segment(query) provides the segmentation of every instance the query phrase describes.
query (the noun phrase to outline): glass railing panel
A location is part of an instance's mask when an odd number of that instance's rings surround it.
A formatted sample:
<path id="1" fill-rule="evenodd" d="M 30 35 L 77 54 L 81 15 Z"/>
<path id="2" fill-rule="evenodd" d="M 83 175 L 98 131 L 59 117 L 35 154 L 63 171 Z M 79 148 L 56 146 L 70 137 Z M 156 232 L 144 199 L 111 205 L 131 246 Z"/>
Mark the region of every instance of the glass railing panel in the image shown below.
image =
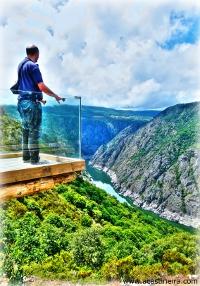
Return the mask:
<path id="1" fill-rule="evenodd" d="M 41 137 L 40 146 L 41 152 L 46 153 L 54 154 L 58 156 L 75 157 L 80 157 L 80 142 L 79 138 L 80 134 L 80 99 L 72 97 L 69 97 L 59 104 L 56 102 L 51 105 L 47 105 L 43 107 L 43 116 Z"/>
<path id="2" fill-rule="evenodd" d="M 45 105 L 41 103 L 42 107 L 42 124 L 41 126 L 39 143 L 40 153 L 45 153 L 60 156 L 78 158 L 82 157 L 81 156 L 81 98 L 77 97 L 72 97 L 62 96 L 66 99 L 58 104 L 54 99 L 44 94 L 44 99 L 47 101 Z M 12 94 L 10 90 L 0 89 L 0 96 L 1 100 L 0 105 L 0 145 L 1 153 L 10 153 L 22 151 L 22 128 L 20 115 L 17 109 L 18 95 Z"/>
<path id="3" fill-rule="evenodd" d="M 21 150 L 21 137 L 22 139 L 21 124 L 19 114 L 17 110 L 17 96 L 12 94 L 9 90 L 5 89 L 0 89 L 0 149 L 1 153 L 3 153 L 16 152 Z"/>

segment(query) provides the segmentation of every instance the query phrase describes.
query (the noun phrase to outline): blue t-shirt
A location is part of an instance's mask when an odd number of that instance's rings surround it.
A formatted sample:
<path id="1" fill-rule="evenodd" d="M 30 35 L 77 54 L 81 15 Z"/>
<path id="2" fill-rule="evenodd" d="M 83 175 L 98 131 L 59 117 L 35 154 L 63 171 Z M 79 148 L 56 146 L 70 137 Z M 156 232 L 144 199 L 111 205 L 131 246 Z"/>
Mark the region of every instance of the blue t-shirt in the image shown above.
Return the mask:
<path id="1" fill-rule="evenodd" d="M 34 63 L 34 62 L 27 58 L 26 58 L 19 64 L 18 69 L 19 70 L 21 65 L 23 64 L 23 66 L 21 70 L 20 69 L 19 82 L 19 90 L 24 92 L 20 92 L 21 97 L 26 91 L 29 92 L 38 92 L 42 93 L 41 92 L 38 86 L 38 83 L 44 82 L 43 81 L 42 77 L 38 64 Z"/>

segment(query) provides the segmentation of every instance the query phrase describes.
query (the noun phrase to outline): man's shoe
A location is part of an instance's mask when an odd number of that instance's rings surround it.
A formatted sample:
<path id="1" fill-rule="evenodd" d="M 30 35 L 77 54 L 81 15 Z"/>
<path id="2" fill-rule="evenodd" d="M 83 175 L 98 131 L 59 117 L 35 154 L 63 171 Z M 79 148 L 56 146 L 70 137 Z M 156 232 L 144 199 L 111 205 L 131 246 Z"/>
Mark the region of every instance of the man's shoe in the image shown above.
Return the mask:
<path id="1" fill-rule="evenodd" d="M 22 157 L 24 162 L 29 161 L 30 161 L 30 158 L 31 160 L 30 154 L 23 154 L 23 156 Z"/>
<path id="2" fill-rule="evenodd" d="M 23 159 L 23 162 L 26 163 L 30 163 L 30 159 Z"/>
<path id="3" fill-rule="evenodd" d="M 31 159 L 31 164 L 34 164 L 32 165 L 39 163 L 40 159 L 40 157 L 36 158 L 38 159 Z"/>

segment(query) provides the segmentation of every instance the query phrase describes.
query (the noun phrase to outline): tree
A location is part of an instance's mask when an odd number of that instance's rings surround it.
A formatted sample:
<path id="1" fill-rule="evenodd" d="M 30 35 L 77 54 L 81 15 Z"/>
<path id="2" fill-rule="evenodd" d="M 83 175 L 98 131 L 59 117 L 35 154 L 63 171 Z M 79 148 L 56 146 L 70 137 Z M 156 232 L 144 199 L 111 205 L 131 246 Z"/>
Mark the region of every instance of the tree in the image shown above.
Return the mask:
<path id="1" fill-rule="evenodd" d="M 100 237 L 100 233 L 99 229 L 95 228 L 91 228 L 79 232 L 75 237 L 72 245 L 73 255 L 74 253 L 74 258 L 78 265 L 83 266 L 88 266 L 92 268 L 100 268 L 104 260 L 104 256 L 105 252 L 104 246 Z"/>

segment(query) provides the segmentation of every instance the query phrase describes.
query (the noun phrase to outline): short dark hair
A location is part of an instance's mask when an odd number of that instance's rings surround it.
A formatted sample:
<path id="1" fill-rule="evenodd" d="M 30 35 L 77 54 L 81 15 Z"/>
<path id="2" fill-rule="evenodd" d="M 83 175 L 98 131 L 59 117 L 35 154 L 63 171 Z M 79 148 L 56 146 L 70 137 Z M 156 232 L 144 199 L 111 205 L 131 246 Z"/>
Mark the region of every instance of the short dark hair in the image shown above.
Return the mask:
<path id="1" fill-rule="evenodd" d="M 33 45 L 29 46 L 26 48 L 26 54 L 29 55 L 33 55 L 40 52 L 39 51 L 39 50 L 37 46 Z"/>

